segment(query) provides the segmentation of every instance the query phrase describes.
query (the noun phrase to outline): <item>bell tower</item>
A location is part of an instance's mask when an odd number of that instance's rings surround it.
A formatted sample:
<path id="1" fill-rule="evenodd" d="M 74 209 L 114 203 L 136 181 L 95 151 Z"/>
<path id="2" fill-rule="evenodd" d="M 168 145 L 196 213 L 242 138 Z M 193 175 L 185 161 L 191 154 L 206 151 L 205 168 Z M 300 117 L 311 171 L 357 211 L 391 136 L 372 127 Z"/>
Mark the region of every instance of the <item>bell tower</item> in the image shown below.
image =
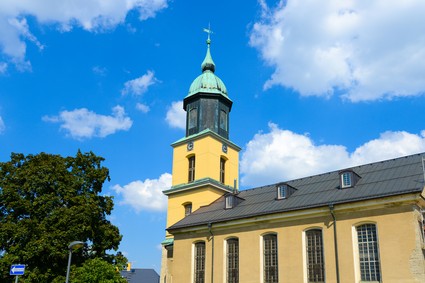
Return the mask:
<path id="1" fill-rule="evenodd" d="M 183 101 L 183 107 L 186 112 L 186 136 L 172 144 L 173 150 L 172 175 L 172 188 L 162 192 L 168 197 L 167 218 L 167 228 L 186 217 L 202 206 L 208 205 L 223 195 L 236 192 L 239 179 L 239 155 L 240 147 L 229 140 L 229 115 L 233 103 L 228 96 L 226 87 L 220 78 L 215 75 L 215 64 L 212 58 L 210 50 L 210 29 L 204 29 L 208 34 L 206 55 L 201 65 L 201 74 L 194 80 L 190 86 L 188 94 Z M 161 282 L 172 277 L 173 236 L 166 232 L 166 239 L 162 242 L 163 248 L 161 275 Z"/>

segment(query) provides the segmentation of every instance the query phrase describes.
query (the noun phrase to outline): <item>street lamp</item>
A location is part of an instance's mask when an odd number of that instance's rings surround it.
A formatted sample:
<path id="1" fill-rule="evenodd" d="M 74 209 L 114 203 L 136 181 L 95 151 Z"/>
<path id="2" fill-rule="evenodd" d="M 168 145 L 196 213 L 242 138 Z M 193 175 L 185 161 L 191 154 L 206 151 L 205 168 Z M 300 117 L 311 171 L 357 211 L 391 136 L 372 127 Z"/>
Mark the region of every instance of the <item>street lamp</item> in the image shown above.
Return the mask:
<path id="1" fill-rule="evenodd" d="M 68 283 L 69 281 L 69 276 L 71 261 L 72 254 L 72 250 L 78 249 L 79 248 L 83 246 L 84 246 L 84 242 L 80 241 L 74 241 L 70 243 L 68 247 L 69 251 L 68 266 L 67 265 L 66 282 L 64 283 Z"/>

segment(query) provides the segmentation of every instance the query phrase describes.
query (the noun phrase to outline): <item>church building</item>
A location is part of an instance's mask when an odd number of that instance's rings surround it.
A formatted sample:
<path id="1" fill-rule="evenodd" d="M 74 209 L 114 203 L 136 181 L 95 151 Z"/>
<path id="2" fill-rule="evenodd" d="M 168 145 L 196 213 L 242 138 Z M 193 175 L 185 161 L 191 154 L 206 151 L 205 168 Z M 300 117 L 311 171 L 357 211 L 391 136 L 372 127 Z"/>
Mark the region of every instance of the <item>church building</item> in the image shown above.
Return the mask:
<path id="1" fill-rule="evenodd" d="M 229 139 L 229 120 L 233 103 L 222 80 L 215 73 L 215 66 L 210 53 L 210 39 L 208 36 L 206 56 L 201 66 L 202 72 L 192 83 L 183 104 L 186 115 L 186 136 L 173 143 L 172 187 L 163 192 L 168 198 L 166 235 L 162 251 L 161 283 L 302 283 L 319 282 L 336 283 L 355 282 L 416 283 L 425 282 L 425 237 L 424 232 L 425 186 L 424 153 L 349 168 L 246 190 L 238 191 L 239 177 L 239 147 Z"/>

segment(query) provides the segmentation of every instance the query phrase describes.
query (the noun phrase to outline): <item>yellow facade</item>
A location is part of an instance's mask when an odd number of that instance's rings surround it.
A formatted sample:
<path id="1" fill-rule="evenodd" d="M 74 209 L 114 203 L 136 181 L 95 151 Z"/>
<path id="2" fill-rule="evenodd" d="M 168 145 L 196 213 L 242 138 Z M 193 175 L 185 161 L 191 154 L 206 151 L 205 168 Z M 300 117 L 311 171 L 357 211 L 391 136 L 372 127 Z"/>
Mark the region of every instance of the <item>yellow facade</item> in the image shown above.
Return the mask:
<path id="1" fill-rule="evenodd" d="M 220 158 L 224 158 L 226 160 L 225 179 L 224 185 L 232 187 L 234 186 L 234 181 L 238 179 L 238 161 L 239 148 L 227 140 L 208 130 L 206 133 L 183 141 L 176 144 L 173 149 L 172 186 L 175 186 L 188 183 L 188 157 L 194 155 L 196 158 L 196 169 L 195 180 L 207 178 L 211 178 L 215 180 L 220 180 Z M 193 145 L 193 149 L 189 151 L 186 146 L 191 141 Z M 227 146 L 227 152 L 223 152 L 223 145 Z"/>
<path id="2" fill-rule="evenodd" d="M 263 282 L 262 259 L 262 236 L 271 233 L 277 234 L 278 242 L 279 282 L 307 282 L 305 242 L 305 231 L 314 228 L 320 228 L 323 233 L 323 238 L 325 269 L 325 281 L 330 283 L 337 282 L 333 219 L 327 207 L 294 212 L 290 212 L 218 224 L 213 226 L 210 231 L 205 227 L 182 229 L 174 231 L 174 246 L 173 265 L 168 282 L 193 282 L 193 245 L 199 241 L 206 241 L 206 264 L 205 283 L 226 283 L 226 240 L 235 237 L 239 239 L 239 282 L 248 283 L 258 283 Z M 363 202 L 360 208 L 352 204 L 337 206 L 335 210 L 337 230 L 339 274 L 341 283 L 361 282 L 359 276 L 357 238 L 355 230 L 356 226 L 366 223 L 376 224 L 379 243 L 380 264 L 382 277 L 381 282 L 392 283 L 414 283 L 425 282 L 425 266 L 418 220 L 418 202 L 423 207 L 423 201 L 412 195 L 408 198 L 389 198 L 385 200 L 367 202 L 368 209 Z"/>

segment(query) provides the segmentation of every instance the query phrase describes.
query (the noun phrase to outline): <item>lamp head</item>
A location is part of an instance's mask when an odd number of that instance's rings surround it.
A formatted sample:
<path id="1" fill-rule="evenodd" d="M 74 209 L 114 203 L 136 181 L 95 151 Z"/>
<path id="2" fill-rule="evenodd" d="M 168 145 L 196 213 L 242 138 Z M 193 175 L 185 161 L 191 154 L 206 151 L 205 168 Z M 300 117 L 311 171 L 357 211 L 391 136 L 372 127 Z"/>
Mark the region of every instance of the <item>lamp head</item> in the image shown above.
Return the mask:
<path id="1" fill-rule="evenodd" d="M 73 249 L 74 249 L 74 250 L 84 246 L 85 243 L 81 241 L 74 241 L 70 243 L 68 247 L 70 250 Z"/>

